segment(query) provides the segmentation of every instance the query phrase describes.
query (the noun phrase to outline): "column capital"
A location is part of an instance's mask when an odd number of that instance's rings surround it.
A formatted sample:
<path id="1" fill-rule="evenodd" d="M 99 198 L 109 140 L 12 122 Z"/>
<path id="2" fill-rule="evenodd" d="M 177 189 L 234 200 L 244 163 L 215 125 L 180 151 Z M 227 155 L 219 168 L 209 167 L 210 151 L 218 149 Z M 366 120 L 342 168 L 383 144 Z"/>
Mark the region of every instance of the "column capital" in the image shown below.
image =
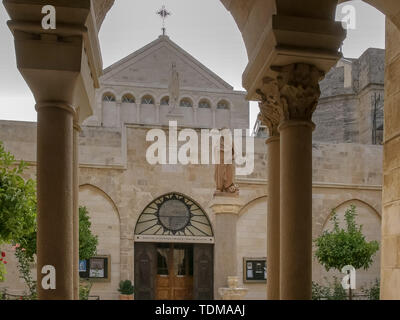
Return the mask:
<path id="1" fill-rule="evenodd" d="M 313 113 L 316 109 L 321 92 L 320 90 L 319 83 L 322 79 L 325 73 L 312 65 L 301 63 L 297 63 L 281 67 L 272 67 L 272 70 L 278 72 L 277 80 L 277 85 L 279 89 L 280 98 L 284 120 L 298 120 L 311 121 Z"/>
<path id="2" fill-rule="evenodd" d="M 269 131 L 271 137 L 278 137 L 279 135 L 278 127 L 282 120 L 283 114 L 282 109 L 283 111 L 280 94 L 277 81 L 271 78 L 264 78 L 263 81 L 263 87 L 256 90 L 257 94 L 261 97 L 261 101 L 259 104 L 260 112 L 258 118 L 262 123 L 268 127 Z"/>

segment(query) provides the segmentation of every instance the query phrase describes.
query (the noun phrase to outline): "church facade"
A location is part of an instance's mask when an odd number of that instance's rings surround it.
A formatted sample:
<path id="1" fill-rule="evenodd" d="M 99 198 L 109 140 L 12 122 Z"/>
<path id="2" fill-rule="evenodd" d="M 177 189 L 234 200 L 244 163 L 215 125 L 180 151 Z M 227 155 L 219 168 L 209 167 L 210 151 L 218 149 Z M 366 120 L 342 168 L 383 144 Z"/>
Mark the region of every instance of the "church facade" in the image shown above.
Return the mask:
<path id="1" fill-rule="evenodd" d="M 135 285 L 135 299 L 220 299 L 218 288 L 227 286 L 227 280 L 217 261 L 235 259 L 235 274 L 229 274 L 239 278 L 239 286 L 249 289 L 245 299 L 266 299 L 267 221 L 268 184 L 265 128 L 258 123 L 254 138 L 254 171 L 248 175 L 235 176 L 239 191 L 235 221 L 230 225 L 217 224 L 218 214 L 212 207 L 215 189 L 213 164 L 150 164 L 146 158 L 147 151 L 154 141 L 148 140 L 148 132 L 156 128 L 169 134 L 169 121 L 176 121 L 178 131 L 189 127 L 200 134 L 202 129 L 241 129 L 245 133 L 249 126 L 249 104 L 246 100 L 246 92 L 238 91 L 200 63 L 166 36 L 162 36 L 153 42 L 104 70 L 93 115 L 84 122 L 80 135 L 80 204 L 88 209 L 92 222 L 92 229 L 99 239 L 97 256 L 82 264 L 81 275 L 90 278 L 94 285 L 90 294 L 105 299 L 118 299 L 118 285 L 120 280 L 130 279 Z M 383 51 L 371 49 L 357 60 L 341 60 L 321 84 L 322 96 L 313 120 L 317 125 L 313 146 L 313 238 L 332 226 L 329 219 L 333 208 L 341 218 L 351 204 L 357 205 L 357 222 L 364 225 L 363 230 L 368 240 L 380 240 L 382 180 L 382 148 L 380 144 L 383 102 L 379 98 L 383 91 Z M 35 179 L 36 143 L 36 123 L 0 121 L 0 139 L 15 156 L 28 162 L 31 177 Z M 7 287 L 9 292 L 20 294 L 25 289 L 15 269 L 16 260 L 10 259 L 7 279 L 0 287 Z M 357 272 L 357 289 L 368 285 L 380 276 L 378 252 L 371 269 Z M 173 106 L 169 87 L 172 64 L 179 75 L 179 97 L 177 105 Z M 324 284 L 325 279 L 340 274 L 328 273 L 314 260 L 313 265 L 313 280 Z M 219 244 L 221 238 L 234 229 L 234 246 Z"/>

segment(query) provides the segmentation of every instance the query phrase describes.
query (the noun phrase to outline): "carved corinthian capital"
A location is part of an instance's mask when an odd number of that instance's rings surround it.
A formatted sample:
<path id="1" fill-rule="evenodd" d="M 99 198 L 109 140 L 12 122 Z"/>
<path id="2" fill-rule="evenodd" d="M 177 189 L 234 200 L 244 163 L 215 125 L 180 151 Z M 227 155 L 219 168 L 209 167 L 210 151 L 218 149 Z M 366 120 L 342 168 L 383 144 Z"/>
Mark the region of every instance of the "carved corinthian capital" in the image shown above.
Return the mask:
<path id="1" fill-rule="evenodd" d="M 277 83 L 279 89 L 280 99 L 282 105 L 283 119 L 286 120 L 300 120 L 311 121 L 312 116 L 317 106 L 321 92 L 320 91 L 319 82 L 325 74 L 313 65 L 298 63 L 300 64 L 293 64 L 282 67 L 273 67 L 272 70 L 278 72 Z"/>
<path id="2" fill-rule="evenodd" d="M 282 118 L 282 107 L 280 98 L 280 94 L 278 86 L 277 81 L 271 78 L 265 78 L 263 81 L 264 85 L 263 85 L 262 89 L 257 89 L 257 93 L 261 96 L 261 101 L 259 104 L 260 112 L 258 118 L 261 122 L 263 124 L 267 126 L 269 130 L 270 136 L 279 136 L 278 126 L 281 122 Z"/>

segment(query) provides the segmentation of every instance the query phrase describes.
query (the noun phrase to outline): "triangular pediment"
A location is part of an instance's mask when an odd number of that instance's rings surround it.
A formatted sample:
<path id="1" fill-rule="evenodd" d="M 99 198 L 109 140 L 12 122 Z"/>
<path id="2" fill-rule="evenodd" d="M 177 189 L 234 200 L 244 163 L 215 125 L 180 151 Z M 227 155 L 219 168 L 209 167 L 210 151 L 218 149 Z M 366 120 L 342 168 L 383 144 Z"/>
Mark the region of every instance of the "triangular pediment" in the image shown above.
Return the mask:
<path id="1" fill-rule="evenodd" d="M 227 83 L 185 51 L 165 36 L 161 36 L 160 38 L 116 63 L 104 70 L 102 78 L 102 83 L 118 83 L 135 86 L 158 87 L 168 87 L 170 79 L 171 66 L 175 62 L 180 79 L 180 88 L 233 90 L 233 87 Z"/>

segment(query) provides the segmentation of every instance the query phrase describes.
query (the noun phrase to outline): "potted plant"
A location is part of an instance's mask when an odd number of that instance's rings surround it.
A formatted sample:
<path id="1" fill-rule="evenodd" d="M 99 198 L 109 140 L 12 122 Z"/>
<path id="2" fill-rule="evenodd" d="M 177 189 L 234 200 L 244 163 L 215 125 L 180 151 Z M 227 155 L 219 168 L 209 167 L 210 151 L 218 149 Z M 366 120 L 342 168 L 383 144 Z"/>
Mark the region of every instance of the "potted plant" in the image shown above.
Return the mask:
<path id="1" fill-rule="evenodd" d="M 133 300 L 134 286 L 133 286 L 131 281 L 129 280 L 123 280 L 125 281 L 120 281 L 118 290 L 120 293 L 120 300 Z"/>

